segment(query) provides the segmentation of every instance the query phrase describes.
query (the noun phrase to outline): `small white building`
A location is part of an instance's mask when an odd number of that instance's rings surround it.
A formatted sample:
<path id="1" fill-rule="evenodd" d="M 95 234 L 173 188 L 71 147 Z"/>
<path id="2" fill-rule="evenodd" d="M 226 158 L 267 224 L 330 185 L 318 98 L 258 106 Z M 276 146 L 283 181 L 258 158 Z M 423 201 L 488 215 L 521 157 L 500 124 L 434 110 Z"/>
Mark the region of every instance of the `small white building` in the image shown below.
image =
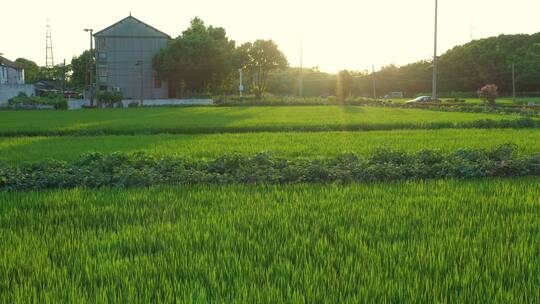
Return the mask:
<path id="1" fill-rule="evenodd" d="M 34 95 L 34 85 L 25 85 L 25 76 L 23 67 L 16 63 L 5 58 L 0 55 L 0 103 L 5 102 L 11 98 L 17 96 L 21 92 L 25 93 L 28 95 Z"/>

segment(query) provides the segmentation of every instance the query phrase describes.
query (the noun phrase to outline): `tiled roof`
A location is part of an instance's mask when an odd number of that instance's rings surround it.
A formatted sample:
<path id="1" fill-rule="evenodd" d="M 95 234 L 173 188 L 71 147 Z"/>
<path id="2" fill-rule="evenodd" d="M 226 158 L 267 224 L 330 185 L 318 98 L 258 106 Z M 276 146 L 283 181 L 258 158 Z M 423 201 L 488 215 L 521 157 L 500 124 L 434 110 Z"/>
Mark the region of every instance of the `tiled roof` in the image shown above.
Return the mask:
<path id="1" fill-rule="evenodd" d="M 6 66 L 11 67 L 17 69 L 23 68 L 17 63 L 7 59 L 4 57 L 0 56 L 0 64 Z"/>

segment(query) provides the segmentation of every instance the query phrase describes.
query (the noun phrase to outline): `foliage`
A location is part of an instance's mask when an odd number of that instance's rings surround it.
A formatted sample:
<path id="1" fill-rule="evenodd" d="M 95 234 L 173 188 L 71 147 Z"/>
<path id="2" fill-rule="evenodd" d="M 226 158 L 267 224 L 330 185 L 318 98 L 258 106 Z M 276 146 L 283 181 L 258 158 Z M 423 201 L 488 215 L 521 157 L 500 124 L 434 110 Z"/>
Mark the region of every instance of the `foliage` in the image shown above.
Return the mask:
<path id="1" fill-rule="evenodd" d="M 15 61 L 19 64 L 24 68 L 25 72 L 25 82 L 31 84 L 36 83 L 42 80 L 48 79 L 49 80 L 64 80 L 64 74 L 66 77 L 66 84 L 70 86 L 69 80 L 69 76 L 71 73 L 71 65 L 62 66 L 64 64 L 57 65 L 49 69 L 43 66 L 39 66 L 34 62 L 30 60 L 23 58 L 19 58 Z"/>
<path id="2" fill-rule="evenodd" d="M 275 184 L 373 182 L 381 181 L 456 178 L 540 176 L 540 153 L 527 156 L 515 156 L 513 145 L 504 145 L 491 150 L 459 149 L 451 154 L 425 150 L 415 153 L 380 149 L 371 157 L 361 158 L 354 154 L 344 154 L 328 159 L 287 159 L 277 157 L 264 153 L 249 157 L 237 154 L 224 156 L 208 161 L 187 161 L 180 158 L 166 157 L 160 158 L 143 153 L 127 154 L 118 153 L 107 155 L 96 153 L 88 154 L 71 163 L 56 161 L 47 161 L 35 164 L 15 166 L 4 166 L 0 168 L 0 190 L 11 191 L 83 187 L 92 188 L 111 187 L 142 187 L 164 184 L 234 184 L 238 183 Z"/>
<path id="3" fill-rule="evenodd" d="M 493 107 L 496 105 L 496 99 L 498 96 L 498 88 L 496 85 L 490 84 L 492 85 L 486 85 L 481 88 L 478 92 L 479 97 L 483 100 L 488 104 Z"/>
<path id="4" fill-rule="evenodd" d="M 540 33 L 532 35 L 502 35 L 473 41 L 461 46 L 457 46 L 440 56 L 438 63 L 440 96 L 445 96 L 458 98 L 473 97 L 477 89 L 487 83 L 492 83 L 498 86 L 502 94 L 510 94 L 512 90 L 512 64 L 516 69 L 516 81 L 519 90 L 525 92 L 537 92 L 540 75 L 540 61 L 537 57 L 540 53 Z M 432 62 L 427 60 L 417 62 L 402 66 L 390 65 L 383 67 L 374 74 L 376 81 L 377 91 L 381 96 L 394 91 L 405 92 L 406 96 L 428 95 L 421 92 L 431 92 L 432 72 Z M 343 71 L 339 73 L 348 73 L 355 76 L 351 83 L 351 87 L 346 90 L 346 96 L 349 92 L 354 96 L 371 96 L 373 74 L 367 71 Z M 456 92 L 471 92 L 464 94 L 453 94 Z M 331 90 L 326 94 L 334 94 Z"/>
<path id="5" fill-rule="evenodd" d="M 22 92 L 17 96 L 10 99 L 8 101 L 9 106 L 15 108 L 25 108 L 30 109 L 35 108 L 39 106 L 51 106 L 55 109 L 62 110 L 67 110 L 67 101 L 63 98 L 55 94 L 50 94 L 46 96 L 28 96 Z"/>
<path id="6" fill-rule="evenodd" d="M 114 107 L 120 105 L 122 101 L 123 97 L 122 93 L 121 92 L 101 91 L 97 91 L 95 95 L 99 106 L 102 107 Z"/>
<path id="7" fill-rule="evenodd" d="M 194 93 L 205 93 L 212 92 L 216 93 L 225 79 L 232 71 L 232 59 L 235 43 L 227 37 L 225 29 L 220 27 L 206 26 L 200 18 L 194 18 L 191 22 L 190 27 L 186 30 L 180 36 L 169 42 L 168 46 L 160 51 L 154 59 L 153 66 L 163 78 L 168 79 L 173 91 L 180 89 L 182 96 L 188 96 Z"/>
<path id="8" fill-rule="evenodd" d="M 270 72 L 277 69 L 284 68 L 288 65 L 287 59 L 274 41 L 270 40 L 257 40 L 253 43 L 246 43 L 237 48 L 235 53 L 236 63 L 239 69 L 247 69 L 252 91 L 258 97 L 262 97 L 267 88 L 268 76 Z"/>
<path id="9" fill-rule="evenodd" d="M 102 135 L 106 134 L 123 135 L 158 134 L 164 133 L 175 134 L 237 133 L 260 132 L 321 131 L 361 131 L 412 129 L 474 128 L 525 128 L 538 126 L 538 119 L 520 117 L 516 115 L 504 115 L 476 113 L 438 112 L 415 109 L 407 109 L 384 107 L 328 106 L 292 106 L 290 107 L 199 107 L 177 108 L 146 108 L 132 109 L 128 116 L 124 111 L 113 109 L 100 111 L 40 112 L 12 112 L 0 111 L 0 120 L 2 124 L 0 135 L 5 136 L 38 135 Z"/>
<path id="10" fill-rule="evenodd" d="M 72 58 L 71 63 L 72 72 L 71 79 L 71 86 L 82 89 L 87 85 L 90 78 L 90 74 L 89 65 L 90 64 L 93 70 L 93 75 L 96 76 L 96 67 L 94 57 L 95 51 L 85 50 L 81 55 Z"/>
<path id="11" fill-rule="evenodd" d="M 349 98 L 352 94 L 353 87 L 353 83 L 354 79 L 350 72 L 346 70 L 344 70 L 339 72 L 338 71 L 337 78 L 336 93 L 337 99 L 340 103 L 344 102 L 346 98 Z"/>
<path id="12" fill-rule="evenodd" d="M 42 74 L 41 73 L 40 67 L 34 62 L 30 60 L 23 58 L 18 58 L 15 62 L 22 66 L 24 68 L 25 74 L 25 82 L 31 84 L 35 83 L 43 79 L 44 78 Z"/>
<path id="13" fill-rule="evenodd" d="M 308 97 L 326 97 L 335 94 L 336 80 L 336 75 L 320 71 L 317 67 L 311 68 L 305 68 L 301 69 L 297 67 L 281 67 L 281 68 L 270 71 L 268 75 L 267 86 L 267 94 L 265 94 L 265 99 L 268 95 L 289 96 L 298 96 L 300 89 L 300 74 L 302 74 L 303 96 Z M 235 89 L 234 93 L 238 93 Z"/>

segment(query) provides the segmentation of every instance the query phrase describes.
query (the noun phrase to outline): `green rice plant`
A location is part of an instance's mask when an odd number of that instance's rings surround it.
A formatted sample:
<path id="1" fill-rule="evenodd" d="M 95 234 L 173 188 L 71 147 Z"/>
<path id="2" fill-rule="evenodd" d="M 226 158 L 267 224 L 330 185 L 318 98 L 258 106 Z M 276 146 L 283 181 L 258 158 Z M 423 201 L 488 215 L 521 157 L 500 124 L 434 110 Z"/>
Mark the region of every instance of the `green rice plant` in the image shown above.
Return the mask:
<path id="1" fill-rule="evenodd" d="M 161 157 L 172 156 L 190 159 L 213 159 L 226 154 L 252 155 L 263 152 L 270 152 L 276 156 L 290 158 L 308 158 L 331 157 L 347 151 L 362 156 L 370 156 L 377 148 L 415 152 L 423 149 L 449 152 L 461 148 L 481 148 L 489 149 L 508 143 L 513 143 L 518 147 L 517 154 L 526 155 L 540 151 L 540 129 L 442 129 L 440 130 L 410 130 L 355 132 L 294 132 L 226 134 L 172 135 L 168 134 L 128 136 L 89 136 L 84 138 L 71 136 L 51 137 L 8 137 L 0 138 L 0 162 L 15 164 L 37 162 L 48 159 L 72 161 L 84 153 L 97 152 L 108 154 L 116 152 L 129 153 L 142 151 L 150 155 Z"/>
<path id="2" fill-rule="evenodd" d="M 409 129 L 476 128 L 526 128 L 538 126 L 538 120 L 518 116 L 475 113 L 438 112 L 412 109 L 367 107 L 335 106 L 322 107 L 304 106 L 302 107 L 217 107 L 105 109 L 89 109 L 77 111 L 49 111 L 45 112 L 27 111 L 0 111 L 0 120 L 2 124 L 0 136 L 101 135 L 137 135 L 167 133 L 179 134 L 232 133 L 310 131 L 359 131 Z"/>
<path id="3" fill-rule="evenodd" d="M 535 303 L 540 301 L 540 229 L 540 190 L 537 178 L 507 180 L 495 179 L 464 181 L 446 180 L 423 182 L 380 183 L 365 185 L 226 186 L 160 187 L 127 190 L 109 189 L 94 191 L 80 189 L 22 193 L 0 193 L 0 303 L 56 302 L 99 303 L 105 302 L 260 303 L 322 302 L 345 303 L 386 302 L 397 303 Z"/>

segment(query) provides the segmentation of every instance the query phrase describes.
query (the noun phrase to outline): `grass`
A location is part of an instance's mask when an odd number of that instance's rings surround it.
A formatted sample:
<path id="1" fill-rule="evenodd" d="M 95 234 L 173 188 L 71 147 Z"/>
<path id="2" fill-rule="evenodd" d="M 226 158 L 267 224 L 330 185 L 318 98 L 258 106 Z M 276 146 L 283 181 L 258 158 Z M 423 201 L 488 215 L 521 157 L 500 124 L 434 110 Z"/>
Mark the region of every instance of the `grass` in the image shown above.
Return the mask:
<path id="1" fill-rule="evenodd" d="M 540 301 L 540 242 L 540 197 L 539 178 L 507 180 L 410 182 L 386 184 L 339 186 L 335 185 L 271 187 L 265 186 L 196 187 L 184 188 L 163 187 L 122 191 L 112 189 L 97 191 L 76 190 L 35 193 L 0 193 L 0 302 L 18 303 L 37 302 L 147 302 L 229 302 L 252 303 L 311 302 L 359 303 L 364 302 L 422 302 L 531 303 Z"/>
<path id="2" fill-rule="evenodd" d="M 70 136 L 56 137 L 8 137 L 0 138 L 0 161 L 17 164 L 35 162 L 47 159 L 64 160 L 68 161 L 76 159 L 83 153 L 92 152 L 110 153 L 143 151 L 158 156 L 174 155 L 195 159 L 214 159 L 225 154 L 239 153 L 249 155 L 269 151 L 279 157 L 333 157 L 343 152 L 353 152 L 359 155 L 370 155 L 377 147 L 412 152 L 424 149 L 447 151 L 452 151 L 462 148 L 491 148 L 508 143 L 515 143 L 522 154 L 532 154 L 540 151 L 540 130 L 536 129 L 442 129 L 440 130 L 407 130 L 360 132 L 321 132 L 317 133 L 305 132 L 186 135 L 101 136 L 75 137 Z"/>
<path id="3" fill-rule="evenodd" d="M 438 112 L 421 110 L 389 108 L 321 106 L 302 106 L 298 107 L 208 107 L 133 109 L 111 109 L 68 111 L 0 111 L 0 120 L 2 124 L 0 135 L 9 136 L 25 135 L 78 134 L 129 134 L 181 133 L 192 134 L 234 132 L 329 130 L 372 130 L 444 128 L 466 126 L 479 120 L 488 119 L 502 121 L 517 119 L 519 116 L 506 115 Z"/>

